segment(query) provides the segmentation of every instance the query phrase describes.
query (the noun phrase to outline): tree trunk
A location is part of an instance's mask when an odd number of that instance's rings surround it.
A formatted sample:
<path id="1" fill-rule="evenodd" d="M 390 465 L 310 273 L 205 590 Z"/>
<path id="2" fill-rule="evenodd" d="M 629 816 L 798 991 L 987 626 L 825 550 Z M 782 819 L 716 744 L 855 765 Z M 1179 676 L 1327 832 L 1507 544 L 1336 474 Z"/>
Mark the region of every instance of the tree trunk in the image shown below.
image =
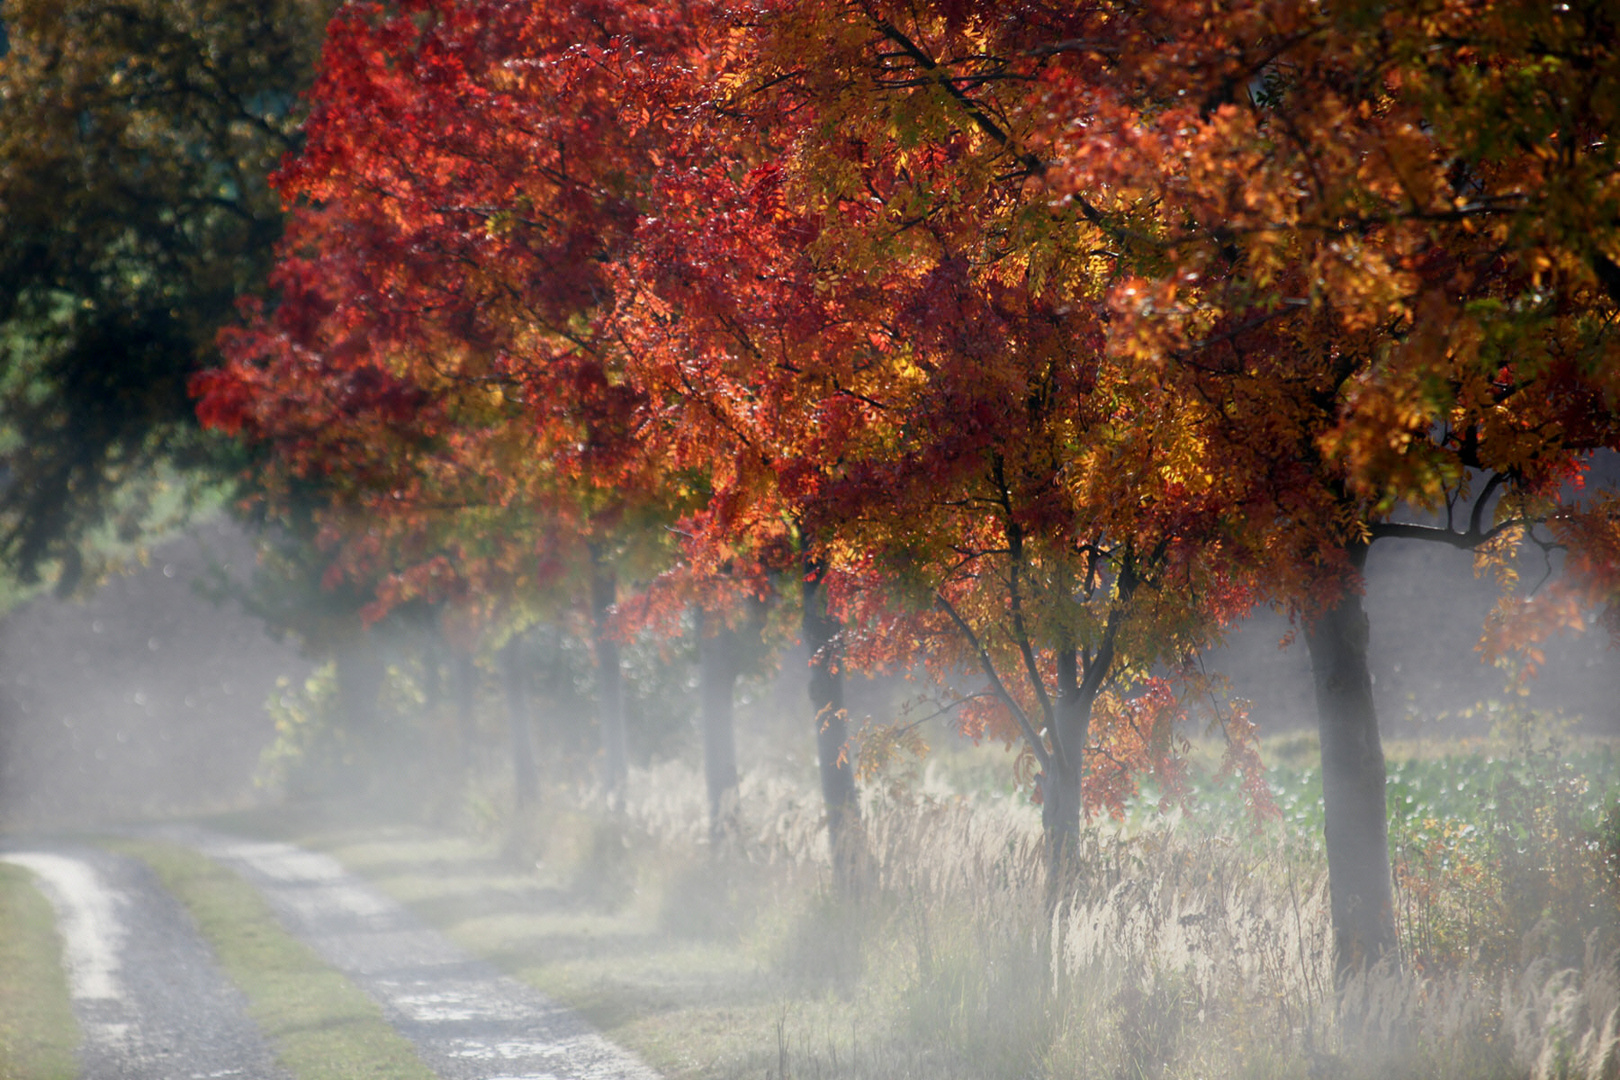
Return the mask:
<path id="1" fill-rule="evenodd" d="M 618 644 L 611 635 L 609 623 L 610 611 L 616 600 L 616 574 L 593 550 L 593 571 L 591 592 L 593 623 L 593 647 L 597 670 L 599 722 L 603 756 L 602 775 L 605 796 L 609 808 L 616 810 L 622 807 L 628 765 L 624 684 Z"/>
<path id="2" fill-rule="evenodd" d="M 380 697 L 387 670 L 384 660 L 370 632 L 363 632 L 342 643 L 334 653 L 339 722 L 344 726 L 355 750 L 356 774 L 347 782 L 357 784 L 362 791 L 375 792 L 384 782 L 388 767 L 383 757 L 387 742 L 383 729 Z"/>
<path id="3" fill-rule="evenodd" d="M 532 808 L 537 800 L 537 776 L 532 740 L 527 690 L 527 657 L 520 638 L 514 636 L 502 650 L 502 662 L 508 709 L 516 809 L 520 812 Z"/>
<path id="4" fill-rule="evenodd" d="M 1307 627 L 1306 637 L 1312 664 L 1318 710 L 1325 807 L 1325 827 L 1336 967 L 1341 977 L 1395 955 L 1396 937 L 1386 817 L 1385 767 L 1368 663 L 1369 625 L 1358 590 L 1367 552 L 1366 544 L 1350 549 L 1355 575 L 1339 602 Z"/>
<path id="5" fill-rule="evenodd" d="M 701 687 L 704 761 L 709 805 L 709 828 L 711 845 L 718 847 L 732 830 L 739 782 L 736 760 L 733 708 L 734 689 L 738 674 L 736 632 L 722 625 L 714 635 L 704 635 L 700 627 L 699 652 Z"/>
<path id="6" fill-rule="evenodd" d="M 859 856 L 859 811 L 849 750 L 837 637 L 840 628 L 827 612 L 823 565 L 806 557 L 803 590 L 802 634 L 810 654 L 809 694 L 816 724 L 818 760 L 836 883 L 845 890 L 853 887 Z"/>
<path id="7" fill-rule="evenodd" d="M 455 717 L 459 739 L 461 768 L 464 777 L 471 775 L 474 765 L 474 752 L 476 741 L 475 713 L 477 686 L 477 672 L 472 654 L 458 652 L 454 655 L 452 668 Z"/>
<path id="8" fill-rule="evenodd" d="M 1041 783 L 1043 827 L 1046 849 L 1048 903 L 1053 906 L 1060 898 L 1062 887 L 1072 874 L 1081 828 L 1083 801 L 1082 785 L 1084 749 L 1088 741 L 1093 693 L 1088 693 L 1080 678 L 1078 659 L 1075 648 L 1071 644 L 1057 648 L 1057 699 L 1055 705 L 1056 730 L 1053 734 L 1051 766 Z"/>
<path id="9" fill-rule="evenodd" d="M 439 720 L 443 704 L 443 675 L 441 667 L 442 649 L 441 640 L 435 630 L 429 628 L 421 633 L 422 690 L 425 710 L 435 720 Z"/>
<path id="10" fill-rule="evenodd" d="M 337 695 L 343 722 L 362 744 L 374 749 L 379 737 L 380 714 L 379 701 L 386 670 L 382 657 L 368 633 L 347 641 L 335 651 Z"/>

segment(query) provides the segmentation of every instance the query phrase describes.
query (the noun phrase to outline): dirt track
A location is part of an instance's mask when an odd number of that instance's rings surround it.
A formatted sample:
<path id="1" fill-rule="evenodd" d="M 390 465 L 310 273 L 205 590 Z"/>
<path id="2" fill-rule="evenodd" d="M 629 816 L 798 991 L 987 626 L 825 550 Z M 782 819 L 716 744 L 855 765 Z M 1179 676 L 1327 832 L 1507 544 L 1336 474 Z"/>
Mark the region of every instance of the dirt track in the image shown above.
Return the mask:
<path id="1" fill-rule="evenodd" d="M 56 912 L 75 1015 L 84 1034 L 80 1075 L 87 1080 L 199 1080 L 203 1078 L 286 1080 L 245 1010 L 245 999 L 228 981 L 189 916 L 140 861 L 93 847 L 63 844 L 15 845 L 0 851 L 0 858 L 32 871 Z"/>
<path id="2" fill-rule="evenodd" d="M 250 841 L 193 827 L 168 827 L 155 835 L 194 848 L 235 870 L 260 890 L 286 928 L 375 999 L 394 1028 L 413 1043 L 424 1063 L 448 1080 L 658 1080 L 651 1069 L 601 1036 L 575 1014 L 466 954 L 393 902 L 350 875 L 335 860 L 285 844 Z M 76 1015 L 86 1035 L 82 1075 L 89 1080 L 197 1080 L 212 1078 L 286 1080 L 190 918 L 139 861 L 88 846 L 12 843 L 0 855 L 33 871 L 57 912 Z"/>

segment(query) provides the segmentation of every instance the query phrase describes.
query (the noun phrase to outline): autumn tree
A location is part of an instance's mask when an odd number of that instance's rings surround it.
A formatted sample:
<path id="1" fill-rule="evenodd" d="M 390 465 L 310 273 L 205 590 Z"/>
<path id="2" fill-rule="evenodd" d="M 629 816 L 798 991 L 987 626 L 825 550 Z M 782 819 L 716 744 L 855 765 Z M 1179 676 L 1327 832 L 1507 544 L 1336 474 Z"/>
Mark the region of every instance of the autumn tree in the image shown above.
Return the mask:
<path id="1" fill-rule="evenodd" d="M 1151 675 L 1154 663 L 1182 660 L 1246 603 L 1237 538 L 1222 533 L 1229 488 L 1205 466 L 1198 408 L 1170 397 L 1107 354 L 1102 297 L 1116 262 L 1097 253 L 1109 236 L 1080 212 L 1030 196 L 1028 166 L 986 103 L 941 91 L 923 35 L 948 29 L 943 18 L 889 22 L 868 8 L 803 3 L 781 10 L 734 79 L 739 91 L 706 117 L 701 148 L 677 143 L 657 187 L 662 212 L 643 226 L 630 273 L 635 366 L 678 456 L 706 469 L 721 540 L 792 519 L 804 553 L 806 643 L 835 662 L 911 662 L 925 649 L 941 670 L 971 667 L 988 685 L 968 709 L 967 728 L 1024 742 L 1039 772 L 1055 881 L 1082 823 L 1082 804 L 1117 807 L 1143 770 L 1171 779 L 1175 699 Z M 822 721 L 823 783 L 829 756 L 849 757 L 841 726 Z M 841 706 L 829 685 L 816 703 L 830 721 Z"/>
<path id="2" fill-rule="evenodd" d="M 682 381 L 707 386 L 718 401 L 682 396 L 683 406 L 710 409 L 763 396 L 751 382 L 763 367 L 792 370 L 821 383 L 810 445 L 797 435 L 812 424 L 756 431 L 732 445 L 742 455 L 775 445 L 771 467 L 785 477 L 814 477 L 815 488 L 798 505 L 819 539 L 817 572 L 806 574 L 807 586 L 830 587 L 841 659 L 874 666 L 930 659 L 941 674 L 968 667 L 988 684 L 967 709 L 966 729 L 1024 742 L 1038 768 L 1055 878 L 1087 808 L 1120 807 L 1140 772 L 1155 768 L 1171 780 L 1171 726 L 1179 705 L 1149 674 L 1155 661 L 1179 661 L 1244 604 L 1243 593 L 1220 577 L 1219 488 L 1200 463 L 1194 426 L 1179 427 L 1159 400 L 1085 345 L 1096 329 L 1084 316 L 1062 319 L 1053 296 L 1034 297 L 989 275 L 975 282 L 936 252 L 891 277 L 886 298 L 894 303 L 862 348 L 843 340 L 823 354 L 816 339 L 774 340 L 765 361 L 736 349 L 737 312 L 698 349 L 697 300 L 684 295 L 682 347 L 669 355 L 687 368 Z M 749 230 L 734 243 L 758 245 L 761 227 L 738 206 L 709 201 Z M 837 305 L 845 280 L 830 274 L 810 295 Z M 687 241 L 679 246 L 704 259 L 712 248 Z M 1083 798 L 1081 776 L 1088 759 L 1092 781 Z M 677 259 L 671 276 L 690 280 Z"/>
<path id="3" fill-rule="evenodd" d="M 639 524 L 685 516 L 710 565 L 773 545 L 795 552 L 834 856 L 855 806 L 838 678 L 865 630 L 901 623 L 979 666 L 1000 712 L 976 715 L 1020 733 L 1038 766 L 1056 853 L 1078 826 L 1088 756 L 1095 779 L 1161 765 L 1167 707 L 1152 665 L 1182 659 L 1254 598 L 1265 596 L 1301 617 L 1318 678 L 1335 929 L 1343 968 L 1380 960 L 1394 943 L 1379 741 L 1359 595 L 1367 546 L 1384 537 L 1443 541 L 1505 565 L 1516 539 L 1560 514 L 1561 491 L 1590 449 L 1614 444 L 1612 32 L 1604 7 L 1477 3 L 1393 10 L 1275 0 L 1230 5 L 785 3 L 760 7 L 573 4 L 537 9 L 424 1 L 354 8 L 334 24 L 305 154 L 286 170 L 285 190 L 304 202 L 278 278 L 280 306 L 238 342 L 230 375 L 200 382 L 209 421 L 274 439 L 292 470 L 340 472 L 373 523 L 345 547 L 354 566 L 415 547 L 438 553 L 395 575 L 392 597 L 432 592 L 436 573 L 483 587 L 456 546 L 526 576 L 539 534 L 558 563 L 587 567 L 599 662 L 611 677 L 616 574 Z M 604 694 L 604 757 L 613 786 L 612 700 Z M 1406 506 L 1442 515 L 1441 525 L 1400 516 Z"/>
<path id="4" fill-rule="evenodd" d="M 327 476 L 346 515 L 365 514 L 368 528 L 341 536 L 336 576 L 390 564 L 378 607 L 451 589 L 539 594 L 557 583 L 583 582 L 571 601 L 588 611 L 597 659 L 604 788 L 616 800 L 627 768 L 622 674 L 612 622 L 622 576 L 660 535 L 651 525 L 687 496 L 679 483 L 666 485 L 636 436 L 637 391 L 621 377 L 621 355 L 604 320 L 615 293 L 604 267 L 634 229 L 639 189 L 664 138 L 668 116 L 621 108 L 626 87 L 654 91 L 695 47 L 689 22 L 656 11 L 588 3 L 535 8 L 447 2 L 349 6 L 331 25 L 303 149 L 277 177 L 282 193 L 299 204 L 273 283 L 280 292 L 273 310 L 230 339 L 231 369 L 196 382 L 206 422 L 271 444 L 290 476 Z"/>
<path id="5" fill-rule="evenodd" d="M 1215 404 L 1224 422 L 1211 430 L 1210 458 L 1248 477 L 1251 527 L 1289 556 L 1270 588 L 1302 616 L 1316 674 L 1328 815 L 1327 842 L 1338 958 L 1344 969 L 1385 957 L 1395 942 L 1384 819 L 1383 762 L 1366 663 L 1367 621 L 1358 598 L 1368 545 L 1394 538 L 1450 543 L 1508 568 L 1514 543 L 1539 521 L 1559 521 L 1565 483 L 1580 474 L 1587 451 L 1615 444 L 1614 272 L 1616 247 L 1614 14 L 1602 3 L 1561 6 L 1486 2 L 1385 8 L 1352 3 L 1039 7 L 1015 24 L 986 9 L 965 18 L 996 38 L 978 58 L 948 72 L 953 86 L 1013 78 L 1033 87 L 1008 123 L 1024 126 L 1044 190 L 1110 227 L 1133 256 L 1111 292 L 1110 348 L 1172 379 L 1187 399 Z M 1404 515 L 1407 507 L 1439 516 L 1426 521 Z"/>
<path id="6" fill-rule="evenodd" d="M 603 322 L 625 284 L 612 273 L 651 197 L 649 185 L 678 129 L 694 137 L 689 104 L 705 97 L 707 60 L 742 23 L 703 23 L 704 5 L 673 9 L 579 3 L 542 12 L 449 3 L 353 9 L 334 23 L 304 154 L 283 176 L 284 191 L 307 201 L 276 282 L 284 291 L 272 318 L 236 340 L 237 367 L 227 376 L 198 383 L 209 422 L 275 442 L 292 471 L 334 469 L 356 483 L 351 496 L 379 518 L 368 530 L 452 529 L 473 546 L 490 543 L 491 520 L 471 512 L 444 526 L 443 507 L 544 507 L 546 536 L 581 540 L 599 660 L 605 771 L 610 790 L 622 782 L 624 756 L 612 619 L 618 569 L 649 515 L 697 494 L 689 475 L 648 454 L 637 387 L 622 377 L 624 324 Z M 831 776 L 845 780 L 830 802 L 834 817 L 854 804 L 838 708 L 823 708 Z M 435 568 L 462 577 L 458 560 L 428 562 L 397 575 L 401 594 L 430 585 Z M 817 647 L 812 686 L 835 694 L 838 665 L 832 649 Z M 533 533 L 504 531 L 520 561 Z M 350 559 L 389 545 L 357 536 Z M 813 589 L 807 630 L 819 627 Z M 579 567 L 581 559 L 558 555 L 552 563 Z"/>
<path id="7" fill-rule="evenodd" d="M 1544 645 L 1549 638 L 1566 632 L 1578 634 L 1587 630 L 1589 616 L 1605 629 L 1612 641 L 1620 640 L 1620 495 L 1612 487 L 1584 493 L 1546 520 L 1546 571 L 1512 583 L 1489 616 L 1479 645 L 1486 658 L 1513 669 L 1518 680 L 1536 678 L 1545 659 Z M 1563 557 L 1554 577 L 1553 556 Z"/>
<path id="8" fill-rule="evenodd" d="M 1583 453 L 1615 441 L 1612 336 L 1614 242 L 1612 25 L 1605 8 L 1480 3 L 1402 10 L 1307 4 L 1018 5 L 850 5 L 805 3 L 776 8 L 759 83 L 782 108 L 754 108 L 762 140 L 751 172 L 675 171 L 670 206 L 720 208 L 648 260 L 673 266 L 671 313 L 710 312 L 716 355 L 751 359 L 766 377 L 737 376 L 704 407 L 711 439 L 730 431 L 765 468 L 727 465 L 731 476 L 773 475 L 806 506 L 821 505 L 864 453 L 858 433 L 885 429 L 883 343 L 913 360 L 917 338 L 957 325 L 947 309 L 916 328 L 894 317 L 907 272 L 954 257 L 1001 291 L 977 310 L 1020 311 L 1017 289 L 1059 297 L 1054 324 L 1095 303 L 1106 360 L 1165 393 L 1157 406 L 1195 425 L 1196 457 L 1221 474 L 1230 555 L 1262 565 L 1266 592 L 1302 617 L 1317 674 L 1329 816 L 1328 843 L 1338 955 L 1345 970 L 1383 957 L 1393 945 L 1381 750 L 1366 664 L 1367 623 L 1358 598 L 1368 545 L 1382 538 L 1445 542 L 1507 567 L 1513 544 L 1540 520 L 1558 521 L 1561 483 L 1579 474 Z M 726 377 L 687 330 L 671 387 L 723 385 Z M 1014 197 L 999 218 L 985 165 Z M 890 438 L 903 449 L 920 427 L 900 422 Z M 899 371 L 923 383 L 937 368 L 920 362 Z M 1097 260 L 1085 293 L 1078 250 Z M 1004 352 L 1018 352 L 1017 332 L 998 329 Z M 1439 523 L 1402 516 L 1407 506 L 1440 515 Z M 994 281 L 997 266 L 1023 275 Z"/>

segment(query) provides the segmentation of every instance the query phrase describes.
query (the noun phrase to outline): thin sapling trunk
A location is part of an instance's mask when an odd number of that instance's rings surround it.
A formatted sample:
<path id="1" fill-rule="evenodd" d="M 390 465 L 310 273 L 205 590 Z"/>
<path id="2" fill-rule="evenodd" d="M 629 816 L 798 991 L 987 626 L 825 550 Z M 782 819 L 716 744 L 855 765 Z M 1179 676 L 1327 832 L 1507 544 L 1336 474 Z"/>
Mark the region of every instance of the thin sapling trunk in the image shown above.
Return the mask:
<path id="1" fill-rule="evenodd" d="M 624 680 L 618 643 L 613 636 L 610 621 L 612 608 L 617 598 L 616 574 L 594 550 L 591 594 L 593 643 L 598 685 L 598 717 L 602 750 L 602 776 L 605 798 L 610 809 L 617 810 L 622 808 L 628 768 Z"/>
<path id="2" fill-rule="evenodd" d="M 527 689 L 527 657 L 520 638 L 514 636 L 502 650 L 502 664 L 507 700 L 516 810 L 521 813 L 532 808 L 537 800 L 537 775 L 532 739 Z"/>
<path id="3" fill-rule="evenodd" d="M 471 776 L 475 763 L 476 725 L 475 713 L 477 686 L 477 671 L 473 655 L 458 650 L 453 656 L 451 670 L 456 725 L 460 747 L 460 760 L 463 777 Z"/>
<path id="4" fill-rule="evenodd" d="M 701 689 L 703 747 L 711 845 L 718 847 L 733 829 L 739 779 L 736 761 L 733 706 L 734 690 L 738 674 L 736 631 L 722 625 L 715 634 L 700 634 L 699 649 Z"/>

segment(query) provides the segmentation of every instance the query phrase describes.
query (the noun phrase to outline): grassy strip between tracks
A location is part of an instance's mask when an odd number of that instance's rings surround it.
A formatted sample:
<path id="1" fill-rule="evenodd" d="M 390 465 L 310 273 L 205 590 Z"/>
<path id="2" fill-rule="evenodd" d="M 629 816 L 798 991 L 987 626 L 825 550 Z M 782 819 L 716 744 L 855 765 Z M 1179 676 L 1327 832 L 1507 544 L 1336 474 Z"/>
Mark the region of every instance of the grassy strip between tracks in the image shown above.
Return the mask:
<path id="1" fill-rule="evenodd" d="M 257 892 L 237 875 L 205 857 L 177 846 L 155 842 L 111 841 L 106 845 L 144 860 L 190 912 L 230 978 L 248 996 L 250 1014 L 268 1038 L 280 1061 L 299 1080 L 349 1080 L 353 1078 L 387 1078 L 391 1080 L 433 1080 L 434 1073 L 418 1058 L 412 1045 L 389 1026 L 376 1002 L 283 930 Z"/>
<path id="2" fill-rule="evenodd" d="M 75 1052 L 81 1036 L 71 1009 L 69 992 L 60 956 L 61 948 L 50 904 L 34 886 L 30 874 L 20 867 L 0 863 L 0 1080 L 69 1080 L 77 1075 Z"/>

